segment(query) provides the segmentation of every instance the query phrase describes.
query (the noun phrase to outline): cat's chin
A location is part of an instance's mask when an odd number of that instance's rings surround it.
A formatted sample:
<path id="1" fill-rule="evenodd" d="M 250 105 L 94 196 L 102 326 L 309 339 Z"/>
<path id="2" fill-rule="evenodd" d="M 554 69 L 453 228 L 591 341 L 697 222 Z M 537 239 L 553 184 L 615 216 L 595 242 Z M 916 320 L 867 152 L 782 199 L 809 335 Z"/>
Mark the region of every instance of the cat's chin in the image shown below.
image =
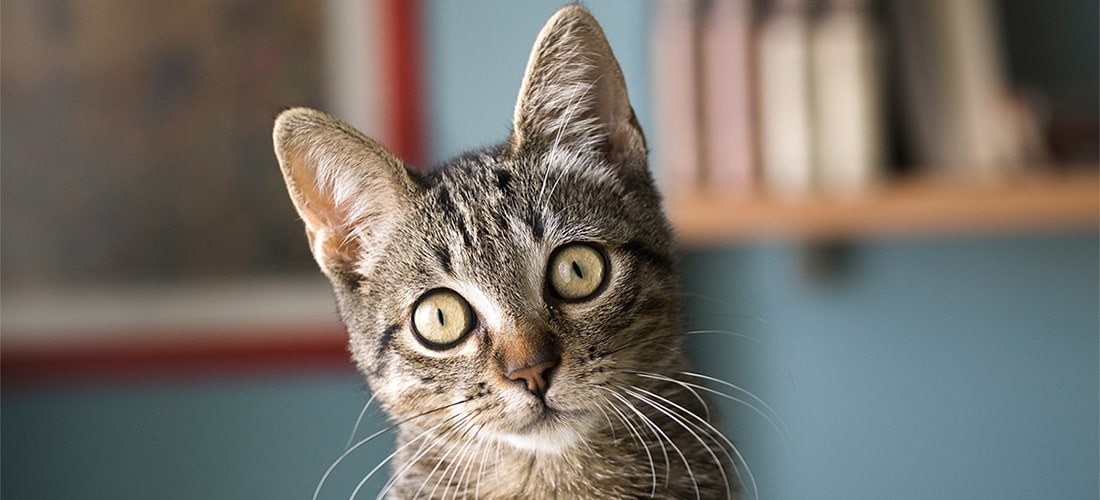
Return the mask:
<path id="1" fill-rule="evenodd" d="M 540 453 L 561 454 L 581 443 L 586 433 L 591 431 L 592 423 L 584 416 L 565 413 L 547 409 L 528 423 L 513 431 L 498 431 L 493 435 L 497 440 L 521 450 Z"/>

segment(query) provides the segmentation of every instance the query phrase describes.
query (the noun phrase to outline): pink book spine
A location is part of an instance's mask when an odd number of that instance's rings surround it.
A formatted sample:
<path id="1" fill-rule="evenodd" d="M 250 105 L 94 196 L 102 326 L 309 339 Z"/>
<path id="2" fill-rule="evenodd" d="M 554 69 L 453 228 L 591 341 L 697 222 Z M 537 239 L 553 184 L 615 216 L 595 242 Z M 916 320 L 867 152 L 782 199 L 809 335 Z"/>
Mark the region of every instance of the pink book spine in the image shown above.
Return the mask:
<path id="1" fill-rule="evenodd" d="M 655 125 L 654 152 L 657 174 L 666 192 L 673 197 L 693 192 L 700 184 L 698 93 L 697 36 L 695 26 L 695 2 L 679 1 L 659 2 L 655 20 L 652 52 L 654 60 L 652 64 L 656 121 Z"/>
<path id="2" fill-rule="evenodd" d="M 708 188 L 717 192 L 734 195 L 744 195 L 754 190 L 757 176 L 755 137 L 755 112 L 753 105 L 754 62 L 752 4 L 751 0 L 716 0 L 712 5 L 703 34 L 702 49 L 703 56 L 704 136 L 703 144 Z"/>

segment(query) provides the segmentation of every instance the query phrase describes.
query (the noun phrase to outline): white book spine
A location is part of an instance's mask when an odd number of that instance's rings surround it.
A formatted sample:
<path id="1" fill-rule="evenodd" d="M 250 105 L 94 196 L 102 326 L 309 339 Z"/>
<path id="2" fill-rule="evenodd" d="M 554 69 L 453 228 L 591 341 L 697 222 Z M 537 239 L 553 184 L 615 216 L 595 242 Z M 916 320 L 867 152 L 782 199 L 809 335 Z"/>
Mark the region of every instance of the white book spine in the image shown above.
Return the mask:
<path id="1" fill-rule="evenodd" d="M 945 16 L 945 37 L 949 43 L 946 57 L 950 65 L 949 78 L 953 91 L 949 95 L 952 100 L 948 105 L 957 128 L 954 137 L 957 163 L 970 171 L 973 176 L 988 178 L 996 177 L 1021 160 L 1013 152 L 1016 138 L 1012 136 L 1009 124 L 1000 117 L 1003 96 L 1007 93 L 993 17 L 993 6 L 989 0 L 940 0 Z"/>
<path id="2" fill-rule="evenodd" d="M 880 73 L 877 59 L 876 38 L 865 14 L 857 5 L 834 5 L 812 29 L 811 50 L 814 117 L 814 145 L 821 189 L 827 192 L 842 195 L 857 194 L 866 190 L 876 179 L 882 160 L 883 139 L 880 98 Z"/>
<path id="3" fill-rule="evenodd" d="M 808 72 L 808 38 L 806 17 L 799 2 L 787 2 L 762 25 L 759 35 L 759 80 L 761 161 L 763 176 L 769 190 L 780 196 L 802 196 L 812 190 L 814 181 Z"/>

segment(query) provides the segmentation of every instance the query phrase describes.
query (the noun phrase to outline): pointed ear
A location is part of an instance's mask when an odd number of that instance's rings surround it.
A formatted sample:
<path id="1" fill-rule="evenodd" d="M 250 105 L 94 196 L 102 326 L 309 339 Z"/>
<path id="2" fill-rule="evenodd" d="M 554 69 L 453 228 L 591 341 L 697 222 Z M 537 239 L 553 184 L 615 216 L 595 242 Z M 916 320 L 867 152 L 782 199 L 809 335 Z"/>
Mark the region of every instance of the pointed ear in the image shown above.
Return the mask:
<path id="1" fill-rule="evenodd" d="M 377 143 L 341 121 L 318 111 L 296 107 L 281 113 L 276 120 L 273 133 L 274 148 L 291 198 L 304 223 L 313 255 L 323 272 L 333 280 L 351 273 L 363 273 L 373 265 L 374 251 L 392 226 L 404 211 L 404 206 L 414 186 L 402 162 Z"/>
<path id="2" fill-rule="evenodd" d="M 605 154 L 608 161 L 621 165 L 644 165 L 646 150 L 644 137 L 630 104 L 623 74 L 600 26 L 587 10 L 577 5 L 570 5 L 558 11 L 542 29 L 531 52 L 514 113 L 513 134 L 510 143 L 515 151 L 531 148 L 549 150 L 560 144 L 578 145 Z"/>

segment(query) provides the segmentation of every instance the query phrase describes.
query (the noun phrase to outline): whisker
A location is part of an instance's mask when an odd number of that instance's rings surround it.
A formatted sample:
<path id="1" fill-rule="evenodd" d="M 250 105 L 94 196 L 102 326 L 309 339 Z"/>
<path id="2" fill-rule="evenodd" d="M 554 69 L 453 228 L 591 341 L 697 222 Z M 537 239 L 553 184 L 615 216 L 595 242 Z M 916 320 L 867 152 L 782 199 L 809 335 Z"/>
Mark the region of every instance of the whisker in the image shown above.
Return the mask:
<path id="1" fill-rule="evenodd" d="M 681 459 L 685 466 L 687 472 L 693 483 L 695 494 L 697 500 L 701 499 L 701 494 L 698 488 L 698 482 L 688 460 L 679 447 L 660 427 L 628 400 L 617 392 L 607 389 L 615 398 L 619 400 L 630 409 L 646 424 L 661 437 L 668 443 Z"/>
<path id="2" fill-rule="evenodd" d="M 443 478 L 447 476 L 446 485 L 442 497 L 446 498 L 448 489 L 454 484 L 457 493 L 459 485 L 453 482 L 455 475 L 463 462 L 468 448 L 474 440 L 469 438 L 469 433 L 472 429 L 476 433 L 480 426 L 473 425 L 473 420 L 470 419 L 459 437 L 459 444 L 463 444 L 458 450 L 455 460 L 449 463 L 447 467 L 442 473 L 429 497 L 434 497 L 435 490 L 439 485 Z M 449 456 L 450 452 L 449 450 L 446 456 Z"/>
<path id="3" fill-rule="evenodd" d="M 639 432 L 635 428 L 633 423 L 629 422 L 626 418 L 611 401 L 601 395 L 600 397 L 613 412 L 616 413 L 637 445 L 641 447 L 646 453 L 650 467 L 651 479 L 652 477 L 651 497 L 655 496 L 657 485 L 657 478 L 654 461 L 648 446 L 641 437 Z M 668 472 L 670 468 L 667 451 L 665 451 L 663 443 L 658 440 L 664 453 L 666 465 L 666 487 L 668 483 Z"/>
<path id="4" fill-rule="evenodd" d="M 362 488 L 376 472 L 398 455 L 403 450 L 423 437 L 428 435 L 434 430 L 448 423 L 445 421 L 431 428 L 426 430 L 416 437 L 393 451 L 384 459 L 378 463 L 370 470 L 366 476 L 359 481 L 349 497 L 354 498 Z"/>
<path id="5" fill-rule="evenodd" d="M 483 445 L 482 457 L 481 457 L 475 482 L 474 495 L 474 499 L 480 498 L 480 488 L 482 477 L 484 477 L 484 467 L 487 460 L 488 452 L 490 448 L 486 443 L 482 443 Z"/>
<path id="6" fill-rule="evenodd" d="M 616 435 L 615 428 L 614 424 L 612 423 L 609 415 L 605 410 L 604 405 L 596 404 L 596 408 L 605 418 L 605 420 L 612 435 L 612 440 L 617 443 L 618 439 Z M 607 404 L 611 403 L 601 396 L 600 396 Z"/>
<path id="7" fill-rule="evenodd" d="M 722 449 L 724 454 L 730 459 L 731 463 L 739 463 L 744 467 L 755 498 L 759 500 L 759 493 L 755 477 L 748 463 L 733 442 L 723 433 L 707 420 L 703 419 L 696 414 L 663 396 L 659 395 L 638 387 L 633 388 L 676 408 L 683 414 L 691 417 L 699 423 L 693 424 L 695 428 L 703 432 Z M 730 450 L 738 456 L 736 461 L 730 454 Z M 739 479 L 741 474 L 735 470 Z M 717 439 L 722 440 L 720 444 Z"/>
<path id="8" fill-rule="evenodd" d="M 661 335 L 640 339 L 618 346 L 616 346 L 609 350 L 599 354 L 603 357 L 610 356 L 632 348 L 654 342 L 677 338 L 681 336 L 680 332 L 673 334 L 669 334 Z"/>
<path id="9" fill-rule="evenodd" d="M 767 410 L 774 417 L 774 421 L 754 406 L 740 399 L 724 393 L 699 385 L 697 387 L 717 395 L 740 403 L 755 410 L 766 418 L 784 441 L 785 449 L 787 445 L 786 439 L 791 439 L 791 433 L 789 428 L 777 412 L 765 401 L 752 392 L 739 386 L 717 378 L 702 374 L 691 372 L 680 372 L 681 375 L 702 379 L 727 387 L 747 396 Z M 783 427 L 781 432 L 779 427 Z"/>
<path id="10" fill-rule="evenodd" d="M 650 343 L 655 343 L 687 336 L 711 334 L 720 334 L 742 339 L 753 342 L 757 344 L 764 344 L 761 340 L 750 335 L 732 331 L 707 329 L 703 330 L 701 329 L 653 336 L 634 340 L 621 345 L 613 346 L 610 350 L 600 353 L 602 357 L 610 356 L 632 348 L 641 346 Z"/>
<path id="11" fill-rule="evenodd" d="M 621 372 L 630 373 L 642 377 L 674 383 L 682 386 L 689 390 L 695 388 L 738 403 L 752 410 L 766 420 L 780 438 L 785 449 L 789 450 L 789 440 L 791 436 L 789 429 L 778 413 L 766 401 L 744 388 L 717 378 L 691 372 L 678 372 L 681 375 L 699 378 L 723 385 L 747 396 L 767 410 L 766 412 L 756 405 L 745 400 L 700 384 L 693 383 L 646 371 L 622 369 Z"/>
<path id="12" fill-rule="evenodd" d="M 732 331 L 708 329 L 702 329 L 700 330 L 690 330 L 682 332 L 682 335 L 686 336 L 708 334 L 721 334 L 750 341 L 763 346 L 763 342 L 759 338 L 746 334 Z"/>
<path id="13" fill-rule="evenodd" d="M 457 483 L 465 486 L 463 497 L 467 496 L 469 492 L 469 484 L 468 479 L 471 468 L 481 450 L 485 449 L 484 442 L 480 436 L 481 431 L 483 427 L 479 425 L 475 431 L 474 435 L 470 442 L 476 445 L 476 449 L 471 452 L 465 462 L 462 473 L 459 477 Z M 458 496 L 458 489 L 457 486 L 453 498 L 457 500 Z"/>
<path id="14" fill-rule="evenodd" d="M 755 477 L 749 464 L 739 449 L 731 443 L 730 450 L 737 456 L 737 461 L 745 468 L 746 474 L 752 487 L 755 500 L 759 500 L 759 491 Z M 739 478 L 740 474 L 738 474 Z"/>
<path id="15" fill-rule="evenodd" d="M 644 396 L 635 391 L 628 388 L 620 388 L 628 394 L 649 405 L 666 416 L 685 430 L 701 444 L 703 448 L 712 459 L 717 466 L 725 484 L 727 494 L 727 498 L 733 498 L 726 475 L 725 470 L 719 458 L 707 444 L 680 416 L 664 407 L 665 406 Z M 665 398 L 661 398 L 670 403 L 675 404 Z"/>
<path id="16" fill-rule="evenodd" d="M 415 415 L 394 423 L 376 432 L 361 440 L 343 452 L 326 470 L 319 482 L 313 494 L 312 499 L 316 500 L 322 487 L 335 468 L 352 453 L 374 439 L 406 423 L 432 414 L 441 411 L 469 402 L 472 398 L 460 401 Z"/>
<path id="17" fill-rule="evenodd" d="M 781 424 L 785 427 L 779 415 L 761 400 L 760 401 L 772 414 L 767 413 L 756 405 L 742 399 L 711 388 L 704 385 L 683 381 L 678 381 L 681 383 L 734 402 L 742 405 L 764 418 L 774 430 L 779 438 L 785 449 L 789 451 L 788 438 L 789 434 L 785 436 L 780 427 Z M 654 378 L 652 374 L 638 372 L 639 376 Z M 660 380 L 666 380 L 663 377 L 659 377 Z"/>
<path id="18" fill-rule="evenodd" d="M 374 401 L 376 397 L 373 392 L 370 397 L 360 412 L 357 418 L 347 442 L 345 445 L 345 449 L 349 448 L 352 444 L 367 410 Z"/>
<path id="19" fill-rule="evenodd" d="M 648 378 L 672 383 L 680 386 L 691 393 L 700 404 L 704 410 L 706 420 L 711 420 L 710 406 L 702 396 L 696 391 L 696 387 L 689 383 L 655 373 L 635 370 L 621 370 L 625 373 L 628 373 L 639 376 L 644 378 Z"/>
<path id="20" fill-rule="evenodd" d="M 447 459 L 452 451 L 458 447 L 462 442 L 456 441 L 441 455 L 436 457 L 436 462 L 432 469 L 426 474 L 424 474 L 420 485 L 417 490 L 412 496 L 412 498 L 421 498 L 421 493 L 428 483 L 429 480 L 435 475 L 439 468 Z M 433 445 L 425 451 L 429 451 L 435 448 L 435 443 L 441 443 L 451 437 L 449 433 L 442 433 L 433 441 Z M 442 476 L 436 480 L 432 492 L 426 497 L 433 498 L 435 491 L 438 489 Z M 460 421 L 459 426 L 465 423 L 469 420 L 464 418 Z"/>
<path id="21" fill-rule="evenodd" d="M 443 431 L 433 437 L 430 443 L 427 441 L 422 442 L 411 460 L 410 460 L 396 473 L 391 476 L 377 495 L 375 500 L 380 500 L 385 497 L 389 490 L 422 458 L 448 437 L 449 431 L 462 423 L 466 419 L 466 415 L 453 415 L 436 426 L 423 432 L 414 439 L 414 441 L 428 435 L 437 429 L 445 425 L 449 425 Z M 359 487 L 365 483 L 366 478 L 364 478 Z M 412 441 L 406 444 L 406 446 L 410 445 Z M 381 466 L 381 463 L 375 469 Z"/>

